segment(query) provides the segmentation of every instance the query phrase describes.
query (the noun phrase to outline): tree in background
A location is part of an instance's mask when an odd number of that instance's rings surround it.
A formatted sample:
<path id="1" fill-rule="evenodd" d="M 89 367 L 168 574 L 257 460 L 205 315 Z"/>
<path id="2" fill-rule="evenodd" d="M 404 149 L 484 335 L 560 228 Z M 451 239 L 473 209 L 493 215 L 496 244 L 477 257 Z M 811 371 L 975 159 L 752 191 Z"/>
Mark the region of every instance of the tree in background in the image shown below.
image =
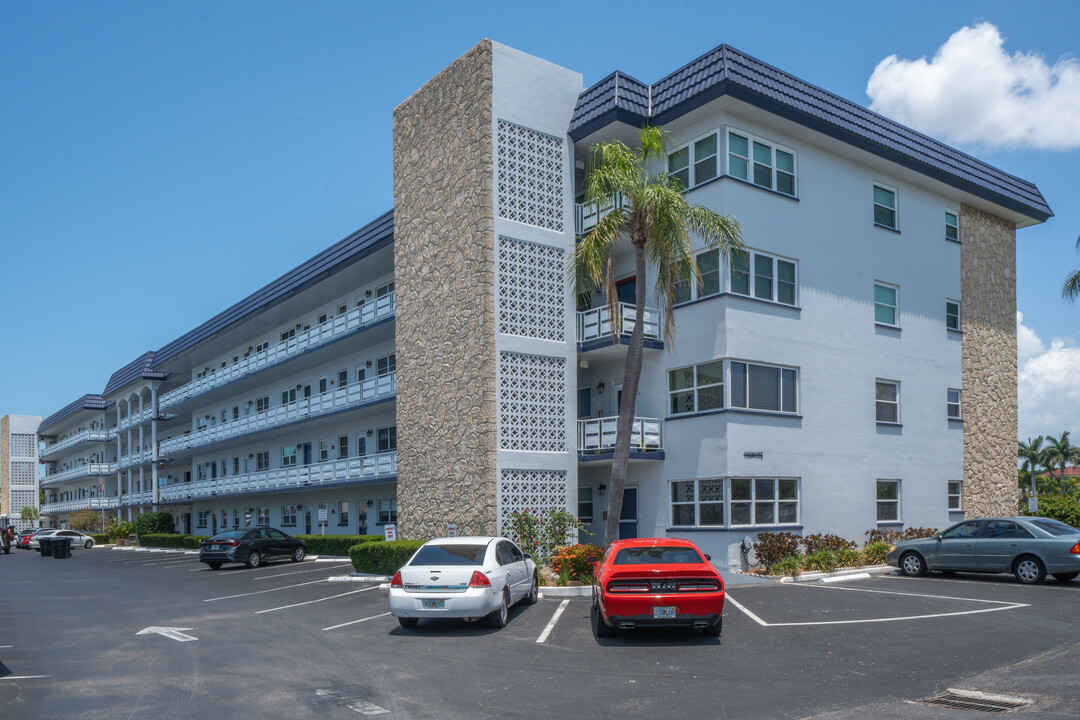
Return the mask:
<path id="1" fill-rule="evenodd" d="M 1080 296 L 1080 269 L 1078 269 L 1067 277 L 1062 290 L 1062 297 L 1073 302 Z M 1080 250 L 1080 237 L 1077 238 L 1076 247 Z"/>
<path id="2" fill-rule="evenodd" d="M 103 531 L 100 513 L 92 510 L 77 510 L 69 513 L 68 518 L 68 525 L 71 529 L 87 533 L 99 533 Z"/>
<path id="3" fill-rule="evenodd" d="M 1069 438 L 1069 431 L 1064 431 L 1058 440 L 1052 437 L 1047 439 L 1048 444 L 1043 451 L 1042 462 L 1051 474 L 1056 466 L 1060 468 L 1059 491 L 1061 495 L 1066 495 L 1065 467 L 1080 462 L 1080 447 L 1071 445 Z"/>
<path id="4" fill-rule="evenodd" d="M 170 534 L 175 533 L 175 526 L 172 514 L 167 512 L 160 511 L 141 514 L 136 519 L 134 524 L 135 528 L 135 534 L 139 536 L 150 534 Z"/>
<path id="5" fill-rule="evenodd" d="M 39 516 L 36 508 L 29 506 L 22 508 L 20 516 L 23 522 L 36 522 Z"/>
<path id="6" fill-rule="evenodd" d="M 1021 463 L 1021 472 L 1026 471 L 1027 485 L 1021 485 L 1021 490 L 1026 491 L 1030 497 L 1035 490 L 1032 480 L 1038 473 L 1040 467 L 1043 463 L 1043 447 L 1044 437 L 1040 435 L 1033 439 L 1029 438 L 1026 442 L 1018 442 L 1018 456 Z"/>

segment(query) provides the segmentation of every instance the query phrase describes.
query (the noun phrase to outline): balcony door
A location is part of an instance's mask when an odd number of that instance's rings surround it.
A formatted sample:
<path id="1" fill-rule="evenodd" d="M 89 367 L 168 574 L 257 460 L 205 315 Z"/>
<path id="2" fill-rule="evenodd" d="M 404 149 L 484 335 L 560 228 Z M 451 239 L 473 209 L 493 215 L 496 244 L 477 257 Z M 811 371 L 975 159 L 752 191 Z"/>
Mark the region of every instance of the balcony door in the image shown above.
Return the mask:
<path id="1" fill-rule="evenodd" d="M 578 388 L 577 405 L 577 415 L 578 419 L 587 419 L 592 416 L 591 405 L 591 387 L 586 386 Z"/>
<path id="2" fill-rule="evenodd" d="M 619 526 L 619 539 L 629 539 L 638 537 L 638 530 L 637 487 L 625 487 L 623 495 L 623 502 Z"/>

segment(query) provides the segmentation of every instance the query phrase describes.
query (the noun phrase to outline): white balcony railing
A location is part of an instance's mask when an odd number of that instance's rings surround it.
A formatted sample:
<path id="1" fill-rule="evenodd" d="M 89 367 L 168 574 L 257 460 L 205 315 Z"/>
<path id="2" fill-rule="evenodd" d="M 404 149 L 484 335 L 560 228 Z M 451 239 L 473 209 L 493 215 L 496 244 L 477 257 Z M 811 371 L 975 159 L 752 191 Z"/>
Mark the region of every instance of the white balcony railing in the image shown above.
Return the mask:
<path id="1" fill-rule="evenodd" d="M 72 480 L 88 477 L 92 477 L 114 475 L 116 471 L 116 465 L 111 463 L 90 463 L 82 465 L 59 472 L 47 475 L 41 479 L 41 486 L 44 487 L 58 484 Z"/>
<path id="2" fill-rule="evenodd" d="M 153 500 L 153 491 L 143 491 L 124 494 L 118 498 L 118 506 L 147 505 L 152 504 Z"/>
<path id="3" fill-rule="evenodd" d="M 631 208 L 630 201 L 620 193 L 616 193 L 614 199 L 602 204 L 595 203 L 587 204 L 575 204 L 575 227 L 577 236 L 583 235 L 595 228 L 599 221 L 617 207 L 621 210 Z"/>
<path id="4" fill-rule="evenodd" d="M 589 453 L 600 453 L 612 451 L 616 443 L 618 417 L 612 417 L 578 420 L 578 452 Z M 631 433 L 631 451 L 663 451 L 662 421 L 655 418 L 634 417 Z"/>
<path id="5" fill-rule="evenodd" d="M 363 479 L 392 476 L 396 474 L 396 451 L 379 454 L 294 467 L 276 469 L 246 474 L 165 486 L 159 489 L 160 502 L 172 502 L 221 495 L 227 495 L 277 490 L 289 490 L 313 488 L 321 485 Z"/>
<path id="6" fill-rule="evenodd" d="M 113 438 L 110 430 L 99 429 L 90 430 L 88 429 L 46 446 L 42 450 L 39 458 L 44 459 L 86 442 L 105 442 Z"/>
<path id="7" fill-rule="evenodd" d="M 97 498 L 88 497 L 80 499 L 53 503 L 48 503 L 41 506 L 40 511 L 40 515 L 48 515 L 72 512 L 78 510 L 94 510 L 115 508 L 118 507 L 118 498 L 114 497 L 106 498 Z"/>
<path id="8" fill-rule="evenodd" d="M 209 372 L 204 376 L 163 394 L 159 399 L 159 410 L 167 409 L 248 375 L 288 360 L 300 354 L 340 338 L 365 326 L 393 316 L 395 307 L 395 294 L 389 293 L 337 317 L 303 331 L 298 331 L 294 337 L 219 369 Z"/>
<path id="9" fill-rule="evenodd" d="M 246 417 L 161 441 L 159 445 L 159 457 L 176 454 L 184 451 L 241 436 L 337 412 L 368 402 L 393 396 L 396 392 L 396 373 L 385 375 L 277 407 Z"/>
<path id="10" fill-rule="evenodd" d="M 121 456 L 116 466 L 118 470 L 122 470 L 131 467 L 152 462 L 152 451 L 148 449 L 137 453 Z"/>
<path id="11" fill-rule="evenodd" d="M 152 407 L 145 408 L 141 411 L 130 415 L 121 419 L 116 429 L 117 432 L 149 422 L 153 415 Z"/>
<path id="12" fill-rule="evenodd" d="M 580 343 L 620 334 L 630 334 L 636 325 L 636 307 L 629 303 L 618 303 L 618 323 L 613 323 L 610 306 L 606 305 L 577 313 L 578 325 L 577 337 Z M 660 340 L 660 317 L 657 309 L 646 307 L 644 313 L 643 333 L 646 339 Z"/>

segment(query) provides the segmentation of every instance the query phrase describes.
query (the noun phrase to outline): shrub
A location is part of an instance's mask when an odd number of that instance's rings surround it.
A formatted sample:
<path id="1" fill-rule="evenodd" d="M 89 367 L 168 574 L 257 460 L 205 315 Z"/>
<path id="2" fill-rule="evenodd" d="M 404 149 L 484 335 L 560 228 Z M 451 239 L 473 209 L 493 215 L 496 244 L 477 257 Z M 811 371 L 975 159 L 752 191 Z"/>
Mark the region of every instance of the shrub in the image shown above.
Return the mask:
<path id="1" fill-rule="evenodd" d="M 801 573 L 801 558 L 795 555 L 791 555 L 774 562 L 770 568 L 771 574 L 777 574 L 797 578 Z"/>
<path id="2" fill-rule="evenodd" d="M 572 538 L 575 532 L 584 529 L 584 524 L 566 510 L 546 509 L 536 513 L 526 510 L 511 512 L 510 537 L 515 540 L 523 551 L 532 555 L 539 566 L 546 563 L 551 553 L 557 548 L 564 547 Z"/>
<path id="3" fill-rule="evenodd" d="M 135 533 L 135 527 L 133 523 L 126 521 L 117 522 L 115 517 L 105 531 L 110 540 L 114 541 L 118 539 L 124 539 L 129 537 Z"/>
<path id="4" fill-rule="evenodd" d="M 1080 502 L 1073 498 L 1057 496 L 1047 496 L 1039 495 L 1038 500 L 1038 507 L 1037 516 L 1057 520 L 1075 528 L 1080 528 Z M 1027 516 L 1026 505 L 1023 514 Z"/>
<path id="5" fill-rule="evenodd" d="M 391 575 L 407 562 L 412 555 L 423 545 L 425 541 L 419 540 L 398 540 L 387 542 L 366 542 L 350 547 L 349 553 L 355 572 L 380 575 Z"/>
<path id="6" fill-rule="evenodd" d="M 348 557 L 353 546 L 371 542 L 382 542 L 385 538 L 381 535 L 299 535 L 297 537 L 303 541 L 309 554 Z"/>
<path id="7" fill-rule="evenodd" d="M 837 551 L 831 550 L 819 550 L 804 557 L 803 563 L 806 569 L 812 571 L 833 572 L 839 564 L 839 555 Z"/>
<path id="8" fill-rule="evenodd" d="M 827 550 L 838 551 L 844 549 L 853 549 L 857 547 L 856 543 L 845 539 L 833 534 L 814 534 L 802 536 L 802 543 L 806 553 L 811 554 L 815 553 L 821 550 Z"/>
<path id="9" fill-rule="evenodd" d="M 773 565 L 785 558 L 799 554 L 800 537 L 787 532 L 781 533 L 759 533 L 755 545 L 755 549 L 758 560 L 762 563 L 771 571 Z"/>
<path id="10" fill-rule="evenodd" d="M 838 567 L 859 567 L 862 563 L 862 557 L 858 549 L 849 547 L 847 548 L 842 548 L 836 551 L 838 555 Z"/>
<path id="11" fill-rule="evenodd" d="M 191 550 L 196 550 L 200 549 L 201 543 L 209 538 L 209 536 L 193 536 L 189 535 L 183 537 L 183 548 Z"/>
<path id="12" fill-rule="evenodd" d="M 96 533 L 102 530 L 101 516 L 99 512 L 91 510 L 76 510 L 68 513 L 68 525 L 71 529 L 87 533 Z"/>
<path id="13" fill-rule="evenodd" d="M 171 533 L 172 534 L 160 533 L 149 533 L 139 536 L 139 542 L 141 547 L 172 548 L 185 548 L 185 539 L 191 537 L 186 535 Z"/>
<path id="14" fill-rule="evenodd" d="M 163 511 L 140 514 L 135 521 L 135 533 L 140 539 L 141 544 L 143 535 L 152 534 L 175 534 L 175 526 L 172 514 Z"/>
<path id="15" fill-rule="evenodd" d="M 568 574 L 568 580 L 592 581 L 594 567 L 586 562 L 586 558 L 592 556 L 599 559 L 603 553 L 602 549 L 594 545 L 586 544 L 578 544 L 559 549 L 550 562 L 554 572 L 561 575 L 565 570 Z"/>
<path id="16" fill-rule="evenodd" d="M 894 544 L 901 539 L 901 533 L 895 530 L 884 528 L 877 528 L 866 531 L 866 544 L 886 543 L 890 545 Z"/>
<path id="17" fill-rule="evenodd" d="M 889 542 L 868 542 L 861 551 L 864 564 L 869 565 L 881 565 L 885 563 L 886 557 L 893 544 Z"/>
<path id="18" fill-rule="evenodd" d="M 95 544 L 106 544 L 110 542 L 110 539 L 108 535 L 103 533 L 91 534 Z"/>
<path id="19" fill-rule="evenodd" d="M 930 528 L 916 527 L 914 528 L 906 528 L 901 534 L 900 540 L 911 540 L 935 536 L 938 531 L 936 528 Z"/>

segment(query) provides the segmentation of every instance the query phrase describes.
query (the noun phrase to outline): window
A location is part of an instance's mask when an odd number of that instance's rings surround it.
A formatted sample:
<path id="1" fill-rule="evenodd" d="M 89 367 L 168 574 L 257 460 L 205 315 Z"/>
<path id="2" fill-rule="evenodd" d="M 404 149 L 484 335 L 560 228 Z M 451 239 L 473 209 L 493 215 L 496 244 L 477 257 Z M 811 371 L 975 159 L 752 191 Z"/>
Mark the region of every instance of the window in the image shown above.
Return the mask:
<path id="1" fill-rule="evenodd" d="M 282 342 L 295 338 L 295 328 L 291 328 L 283 333 L 282 331 L 280 338 Z"/>
<path id="2" fill-rule="evenodd" d="M 255 353 L 261 352 L 268 349 L 269 345 L 269 341 L 265 341 L 255 346 Z"/>
<path id="3" fill-rule="evenodd" d="M 693 143 L 694 155 L 694 186 L 717 177 L 717 135 L 713 133 Z"/>
<path id="4" fill-rule="evenodd" d="M 348 370 L 340 370 L 338 373 L 338 387 L 345 387 L 348 383 Z"/>
<path id="5" fill-rule="evenodd" d="M 688 146 L 675 151 L 668 156 L 668 170 L 669 174 L 680 182 L 683 188 L 690 188 L 689 167 L 689 156 L 690 150 Z"/>
<path id="6" fill-rule="evenodd" d="M 948 497 L 948 509 L 951 511 L 958 511 L 962 509 L 961 501 L 962 489 L 962 481 L 949 481 L 947 485 Z"/>
<path id="7" fill-rule="evenodd" d="M 960 243 L 958 223 L 958 215 L 952 211 L 945 211 L 945 239 Z"/>
<path id="8" fill-rule="evenodd" d="M 326 313 L 322 313 L 318 315 L 317 321 L 320 325 L 326 322 L 327 320 L 327 315 Z"/>
<path id="9" fill-rule="evenodd" d="M 269 397 L 267 396 L 256 399 L 256 412 L 261 413 L 267 411 L 269 408 Z"/>
<path id="10" fill-rule="evenodd" d="M 363 457 L 367 455 L 366 446 L 366 437 L 364 433 L 358 433 L 356 441 L 357 441 L 357 457 Z"/>
<path id="11" fill-rule="evenodd" d="M 591 486 L 578 487 L 578 520 L 584 522 L 591 522 L 593 518 L 593 498 Z"/>
<path id="12" fill-rule="evenodd" d="M 874 304 L 875 322 L 881 324 L 892 326 L 898 326 L 898 287 L 876 282 L 874 286 Z"/>
<path id="13" fill-rule="evenodd" d="M 385 296 L 395 292 L 395 281 L 391 281 L 376 288 L 375 294 L 377 298 Z"/>
<path id="14" fill-rule="evenodd" d="M 946 302 L 946 309 L 945 316 L 947 329 L 960 331 L 959 314 L 959 305 L 958 301 L 948 300 Z"/>
<path id="15" fill-rule="evenodd" d="M 397 506 L 396 499 L 380 499 L 378 502 L 378 524 L 392 523 L 396 523 L 397 519 Z"/>
<path id="16" fill-rule="evenodd" d="M 798 479 L 731 478 L 730 483 L 730 525 L 735 526 L 749 526 L 797 524 L 799 520 L 799 502 Z"/>
<path id="17" fill-rule="evenodd" d="M 296 517 L 297 509 L 296 505 L 281 505 L 282 520 L 281 523 L 284 526 L 296 526 Z"/>
<path id="18" fill-rule="evenodd" d="M 208 524 L 210 511 L 199 511 L 197 517 L 197 528 L 204 528 L 208 527 Z"/>
<path id="19" fill-rule="evenodd" d="M 701 283 L 692 289 L 690 281 L 677 282 L 675 289 L 675 302 L 680 303 L 721 293 L 720 280 L 720 271 L 719 250 L 707 250 L 696 255 L 696 261 L 701 277 Z"/>
<path id="20" fill-rule="evenodd" d="M 356 369 L 357 382 L 363 383 L 366 379 L 366 369 L 364 365 L 358 365 Z"/>
<path id="21" fill-rule="evenodd" d="M 238 456 L 234 456 L 232 461 L 233 471 L 234 476 L 240 474 L 240 459 Z"/>
<path id="22" fill-rule="evenodd" d="M 326 439 L 320 439 L 318 445 L 319 462 L 323 462 L 329 460 L 329 441 Z"/>
<path id="23" fill-rule="evenodd" d="M 390 426 L 377 429 L 377 433 L 378 441 L 377 452 L 384 452 L 396 450 L 396 426 Z"/>
<path id="24" fill-rule="evenodd" d="M 957 389 L 947 389 L 947 415 L 948 419 L 961 419 L 961 390 Z"/>
<path id="25" fill-rule="evenodd" d="M 669 371 L 669 408 L 672 415 L 722 408 L 724 403 L 723 396 L 723 361 L 719 360 L 708 363 Z"/>
<path id="26" fill-rule="evenodd" d="M 790 196 L 795 196 L 795 156 L 793 151 L 782 150 L 769 143 L 745 134 L 728 132 L 728 173 L 732 176 Z"/>
<path id="27" fill-rule="evenodd" d="M 876 480 L 877 522 L 897 522 L 900 518 L 899 512 L 900 480 Z"/>
<path id="28" fill-rule="evenodd" d="M 320 378 L 318 381 L 318 390 L 319 394 L 323 394 L 327 392 L 329 386 L 329 382 L 327 378 Z"/>
<path id="29" fill-rule="evenodd" d="M 396 354 L 391 354 L 377 359 L 377 375 L 380 377 L 393 373 L 396 369 Z"/>
<path id="30" fill-rule="evenodd" d="M 257 516 L 256 525 L 270 525 L 270 511 L 268 506 L 267 506 L 257 508 Z"/>
<path id="31" fill-rule="evenodd" d="M 291 446 L 282 447 L 282 452 L 281 467 L 294 467 L 296 464 L 296 445 Z"/>
<path id="32" fill-rule="evenodd" d="M 899 423 L 899 400 L 898 383 L 886 381 L 876 381 L 875 385 L 876 399 L 876 421 L 880 423 Z"/>
<path id="33" fill-rule="evenodd" d="M 338 511 L 338 526 L 347 526 L 349 522 L 349 501 L 339 501 L 337 509 Z"/>
<path id="34" fill-rule="evenodd" d="M 240 415 L 240 410 L 239 406 L 233 406 L 232 411 L 232 420 L 235 421 L 239 419 Z"/>
<path id="35" fill-rule="evenodd" d="M 269 451 L 264 451 L 256 453 L 256 471 L 262 471 L 269 469 Z"/>
<path id="36" fill-rule="evenodd" d="M 338 459 L 344 459 L 349 457 L 349 438 L 346 434 L 338 438 Z"/>
<path id="37" fill-rule="evenodd" d="M 296 401 L 296 388 L 291 388 L 287 390 L 281 392 L 281 404 L 286 405 L 292 403 Z"/>
<path id="38" fill-rule="evenodd" d="M 725 491 L 723 479 L 702 479 L 698 480 L 679 481 L 671 483 L 671 526 L 723 526 L 725 522 Z"/>
<path id="39" fill-rule="evenodd" d="M 896 204 L 896 190 L 875 184 L 873 188 L 874 206 L 874 224 L 891 229 L 897 229 Z"/>
<path id="40" fill-rule="evenodd" d="M 347 314 L 348 309 L 347 304 L 342 304 L 337 307 L 337 313 L 339 316 Z"/>
<path id="41" fill-rule="evenodd" d="M 794 369 L 737 362 L 731 362 L 731 407 L 791 413 L 797 413 L 797 371 Z"/>

